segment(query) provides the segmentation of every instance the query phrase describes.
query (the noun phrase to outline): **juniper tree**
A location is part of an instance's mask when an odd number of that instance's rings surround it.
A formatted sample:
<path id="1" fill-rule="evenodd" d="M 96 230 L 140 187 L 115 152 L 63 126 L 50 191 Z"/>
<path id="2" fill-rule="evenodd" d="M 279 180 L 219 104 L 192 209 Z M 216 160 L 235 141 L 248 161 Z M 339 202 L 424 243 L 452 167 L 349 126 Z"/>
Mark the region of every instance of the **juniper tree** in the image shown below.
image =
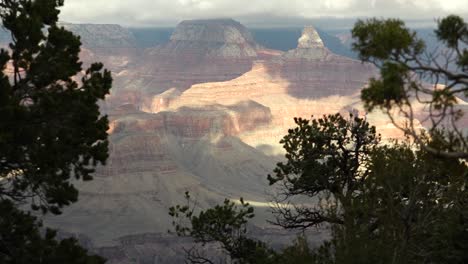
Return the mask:
<path id="1" fill-rule="evenodd" d="M 29 214 L 19 210 L 29 206 L 34 210 L 47 213 L 59 214 L 63 207 L 77 201 L 78 192 L 71 182 L 72 179 L 91 180 L 95 167 L 99 164 L 104 164 L 108 156 L 108 143 L 107 136 L 108 122 L 107 117 L 100 114 L 98 102 L 103 99 L 111 87 L 112 80 L 110 72 L 103 69 L 103 64 L 95 63 L 83 72 L 79 58 L 81 39 L 57 24 L 59 9 L 63 4 L 63 0 L 0 0 L 0 16 L 3 28 L 11 34 L 11 42 L 0 51 L 0 201 L 3 210 L 0 216 L 0 224 L 5 225 L 12 223 L 10 217 L 15 216 L 24 219 L 25 227 L 20 222 L 14 224 L 29 229 L 31 233 L 15 234 L 14 230 L 2 229 L 0 236 L 0 253 L 2 260 L 11 261 L 20 256 L 14 254 L 40 254 L 35 251 L 22 251 L 16 248 L 27 247 L 27 239 L 11 245 L 11 236 L 35 236 L 34 242 L 49 243 L 54 236 L 49 231 L 42 241 L 37 234 L 39 222 Z M 46 262 L 37 260 L 37 264 Z"/>
<path id="2" fill-rule="evenodd" d="M 398 19 L 381 20 L 377 19 L 359 20 L 352 30 L 354 42 L 353 49 L 358 52 L 360 59 L 365 62 L 371 62 L 380 69 L 380 77 L 371 79 L 368 87 L 363 90 L 361 97 L 368 111 L 378 108 L 384 111 L 390 118 L 395 126 L 414 138 L 421 146 L 436 154 L 455 158 L 468 158 L 468 133 L 464 128 L 462 119 L 466 111 L 457 97 L 466 100 L 468 96 L 468 25 L 460 16 L 450 15 L 438 21 L 438 26 L 434 33 L 439 41 L 438 49 L 432 50 L 428 49 L 426 43 L 412 30 L 406 27 L 403 21 Z M 434 149 L 422 144 L 419 120 L 432 137 L 438 137 L 445 140 L 446 150 Z M 416 112 L 418 107 L 425 112 Z M 401 116 L 407 122 L 401 122 Z"/>

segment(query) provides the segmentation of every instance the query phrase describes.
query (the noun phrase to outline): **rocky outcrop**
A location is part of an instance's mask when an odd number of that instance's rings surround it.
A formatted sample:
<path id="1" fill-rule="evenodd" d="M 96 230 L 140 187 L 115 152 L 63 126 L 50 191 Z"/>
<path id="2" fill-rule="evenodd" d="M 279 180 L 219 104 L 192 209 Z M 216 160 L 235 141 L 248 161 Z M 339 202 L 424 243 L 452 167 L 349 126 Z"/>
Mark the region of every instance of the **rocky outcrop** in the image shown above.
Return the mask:
<path id="1" fill-rule="evenodd" d="M 184 21 L 179 24 L 171 37 L 171 41 L 154 52 L 159 52 L 173 54 L 177 55 L 183 53 L 191 53 L 211 57 L 236 58 L 256 57 L 259 46 L 254 40 L 250 32 L 240 23 L 231 19 L 218 19 L 214 20 L 194 20 Z"/>
<path id="2" fill-rule="evenodd" d="M 230 105 L 212 104 L 201 107 L 193 106 L 182 106 L 175 111 L 171 110 L 158 112 L 153 115 L 141 112 L 135 108 L 128 104 L 120 107 L 108 113 L 113 119 L 110 125 L 112 134 L 127 134 L 140 133 L 145 131 L 150 132 L 167 132 L 178 137 L 196 140 L 206 136 L 235 136 L 241 133 L 253 131 L 259 126 L 267 124 L 271 121 L 271 114 L 270 109 L 254 101 L 240 101 Z"/>
<path id="3" fill-rule="evenodd" d="M 284 58 L 289 59 L 319 60 L 326 59 L 328 55 L 331 55 L 331 53 L 325 46 L 323 42 L 315 28 L 311 26 L 304 27 L 304 29 L 301 36 L 298 40 L 298 45 L 296 49 L 288 51 L 284 54 Z"/>
<path id="4" fill-rule="evenodd" d="M 176 28 L 169 42 L 165 44 L 146 50 L 141 59 L 131 70 L 122 73 L 116 77 L 116 88 L 134 92 L 144 92 L 153 96 L 173 88 L 184 91 L 194 84 L 217 81 L 227 81 L 240 76 L 250 70 L 253 62 L 261 51 L 259 45 L 255 43 L 252 36 L 244 26 L 233 20 L 191 20 L 181 22 Z M 141 102 L 132 102 L 141 105 Z M 266 56 L 263 52 L 262 56 Z"/>
<path id="5" fill-rule="evenodd" d="M 313 26 L 306 26 L 303 31 L 301 36 L 298 40 L 298 48 L 301 49 L 319 48 L 324 49 L 325 47 L 323 42 L 320 36 Z"/>

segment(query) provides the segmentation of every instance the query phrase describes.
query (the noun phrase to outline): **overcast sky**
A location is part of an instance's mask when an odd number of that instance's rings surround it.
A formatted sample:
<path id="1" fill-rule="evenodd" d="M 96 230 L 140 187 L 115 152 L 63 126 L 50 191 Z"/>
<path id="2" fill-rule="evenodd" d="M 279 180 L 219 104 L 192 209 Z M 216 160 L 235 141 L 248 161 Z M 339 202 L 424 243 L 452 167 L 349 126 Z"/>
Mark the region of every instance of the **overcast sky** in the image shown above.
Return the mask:
<path id="1" fill-rule="evenodd" d="M 80 23 L 115 23 L 128 26 L 172 26 L 185 19 L 211 18 L 234 18 L 250 24 L 264 24 L 272 23 L 276 25 L 287 25 L 296 23 L 300 20 L 324 17 L 349 18 L 378 16 L 379 17 L 397 17 L 405 19 L 425 19 L 431 21 L 453 12 L 468 18 L 468 0 L 65 0 L 65 6 L 62 10 L 61 21 Z"/>

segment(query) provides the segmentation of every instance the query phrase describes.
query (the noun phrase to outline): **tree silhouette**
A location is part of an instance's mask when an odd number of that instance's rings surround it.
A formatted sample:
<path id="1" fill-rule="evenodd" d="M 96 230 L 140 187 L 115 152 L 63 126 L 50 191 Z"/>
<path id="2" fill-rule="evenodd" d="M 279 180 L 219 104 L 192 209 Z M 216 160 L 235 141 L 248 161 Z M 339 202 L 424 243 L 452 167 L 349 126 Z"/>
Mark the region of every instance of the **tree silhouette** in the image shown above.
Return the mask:
<path id="1" fill-rule="evenodd" d="M 38 249 L 42 247 L 59 249 L 71 244 L 75 253 L 85 255 L 85 250 L 79 251 L 74 241 L 53 242 L 54 233 L 47 231 L 45 237 L 39 235 L 38 221 L 27 213 L 20 212 L 18 208 L 28 206 L 43 213 L 59 214 L 63 207 L 77 201 L 78 191 L 69 180 L 73 179 L 90 180 L 97 164 L 104 164 L 108 156 L 108 142 L 107 137 L 108 121 L 106 116 L 101 116 L 98 104 L 108 93 L 112 83 L 111 74 L 99 63 L 95 63 L 83 72 L 79 61 L 80 43 L 79 37 L 57 25 L 59 7 L 63 5 L 63 0 L 0 0 L 0 16 L 3 26 L 11 35 L 11 42 L 7 48 L 0 50 L 0 136 L 0 202 L 3 208 L 0 220 L 4 226 L 16 225 L 20 228 L 27 228 L 30 232 L 17 232 L 3 228 L 0 238 L 0 254 L 6 262 L 14 261 L 23 255 L 30 256 L 47 256 Z M 27 242 L 32 239 L 42 245 L 32 248 Z M 24 227 L 21 221 L 15 223 L 10 217 L 24 219 Z M 39 259 L 35 263 L 55 263 Z M 78 258 L 75 263 L 89 263 Z"/>
<path id="2" fill-rule="evenodd" d="M 428 50 L 423 40 L 419 39 L 416 33 L 405 26 L 403 21 L 396 19 L 380 20 L 376 19 L 362 20 L 358 21 L 352 31 L 354 40 L 353 49 L 358 52 L 361 60 L 372 63 L 380 69 L 381 76 L 370 80 L 369 87 L 362 91 L 362 98 L 367 109 L 371 111 L 375 108 L 380 108 L 390 117 L 394 125 L 412 137 L 427 150 L 436 154 L 456 158 L 468 158 L 468 133 L 461 127 L 460 120 L 465 114 L 458 98 L 468 98 L 468 24 L 459 16 L 451 15 L 439 21 L 435 33 L 441 44 L 437 50 Z M 428 129 L 430 135 L 446 142 L 441 149 L 435 149 L 423 144 L 422 135 L 416 119 L 416 109 L 419 105 L 426 112 L 418 118 Z M 407 121 L 402 123 L 397 120 L 401 116 Z"/>

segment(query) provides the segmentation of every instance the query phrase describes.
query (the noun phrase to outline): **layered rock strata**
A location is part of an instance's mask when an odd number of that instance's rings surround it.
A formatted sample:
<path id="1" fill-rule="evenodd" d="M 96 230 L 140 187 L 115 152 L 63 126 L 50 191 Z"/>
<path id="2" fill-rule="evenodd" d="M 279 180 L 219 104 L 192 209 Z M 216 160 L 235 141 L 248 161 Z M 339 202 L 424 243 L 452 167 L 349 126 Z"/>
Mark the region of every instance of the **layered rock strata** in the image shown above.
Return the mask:
<path id="1" fill-rule="evenodd" d="M 254 42 L 253 37 L 243 25 L 233 20 L 192 20 L 180 22 L 168 43 L 146 50 L 141 59 L 132 69 L 120 73 L 116 78 L 116 86 L 123 89 L 122 94 L 134 94 L 134 98 L 138 98 L 141 93 L 153 95 L 159 94 L 169 89 L 176 89 L 180 91 L 184 91 L 194 84 L 217 81 L 227 81 L 240 76 L 251 69 L 253 61 L 259 56 L 268 57 L 268 52 L 263 52 L 260 46 Z M 131 101 L 137 105 L 142 101 Z M 117 99 L 117 105 L 121 102 Z"/>
<path id="2" fill-rule="evenodd" d="M 139 56 L 118 67 L 110 55 L 101 56 L 118 70 L 114 73 L 115 85 L 105 107 L 110 119 L 110 156 L 107 165 L 98 169 L 93 183 L 78 183 L 81 195 L 78 203 L 64 211 L 64 216 L 47 219 L 49 224 L 67 231 L 89 237 L 102 254 L 111 258 L 113 263 L 126 263 L 145 255 L 141 263 L 164 262 L 181 252 L 168 250 L 172 243 L 187 243 L 166 235 L 171 222 L 166 212 L 171 205 L 184 203 L 183 194 L 188 189 L 203 208 L 222 202 L 225 197 L 236 199 L 243 197 L 257 207 L 257 216 L 253 224 L 266 236 L 279 237 L 264 220 L 270 217 L 268 210 L 268 186 L 266 178 L 283 154 L 279 141 L 294 124 L 293 117 L 309 118 L 339 112 L 366 115 L 359 98 L 360 91 L 377 72 L 371 65 L 333 54 L 326 47 L 313 27 L 306 27 L 296 49 L 284 53 L 259 47 L 245 27 L 232 20 L 184 21 L 179 25 L 168 43 L 147 50 Z M 366 117 L 386 137 L 399 136 L 398 132 L 382 114 L 374 113 Z M 159 257 L 155 247 L 161 252 Z"/>

